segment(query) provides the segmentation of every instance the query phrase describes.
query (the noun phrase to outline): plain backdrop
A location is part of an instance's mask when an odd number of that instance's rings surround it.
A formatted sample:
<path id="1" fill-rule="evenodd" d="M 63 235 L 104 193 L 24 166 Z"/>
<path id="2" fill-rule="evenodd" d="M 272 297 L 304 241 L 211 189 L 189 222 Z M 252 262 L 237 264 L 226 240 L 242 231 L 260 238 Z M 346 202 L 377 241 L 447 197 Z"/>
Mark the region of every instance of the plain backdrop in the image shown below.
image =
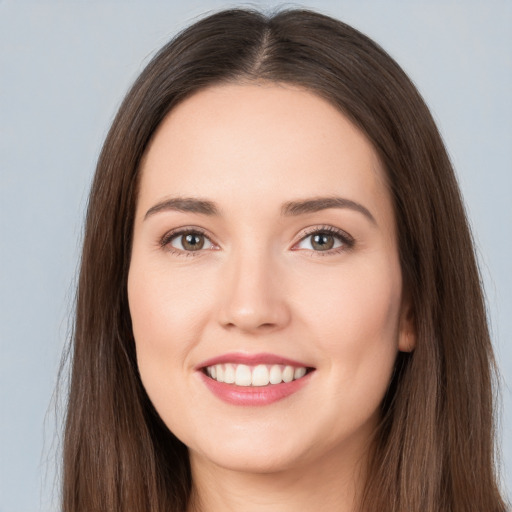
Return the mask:
<path id="1" fill-rule="evenodd" d="M 68 337 L 83 220 L 88 190 L 99 150 L 115 112 L 127 88 L 155 52 L 177 32 L 208 11 L 241 5 L 261 8 L 306 6 L 346 21 L 375 39 L 397 60 L 416 83 L 435 116 L 456 169 L 473 229 L 488 301 L 493 340 L 504 382 L 502 389 L 502 484 L 510 492 L 512 484 L 512 193 L 512 1 L 508 0 L 358 0 L 326 0 L 281 4 L 274 2 L 232 3 L 212 0 L 166 1 L 46 1 L 0 0 L 0 337 L 0 512 L 57 511 L 58 487 L 54 486 L 58 457 L 58 434 L 62 418 L 52 401 L 61 353 Z"/>

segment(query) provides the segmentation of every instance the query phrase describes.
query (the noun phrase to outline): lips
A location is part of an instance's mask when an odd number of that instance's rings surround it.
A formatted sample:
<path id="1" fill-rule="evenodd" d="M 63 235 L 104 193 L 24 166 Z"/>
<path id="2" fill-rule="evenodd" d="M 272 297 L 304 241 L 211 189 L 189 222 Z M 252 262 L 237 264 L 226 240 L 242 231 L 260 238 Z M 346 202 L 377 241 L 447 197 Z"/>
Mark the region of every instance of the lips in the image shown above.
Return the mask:
<path id="1" fill-rule="evenodd" d="M 296 367 L 289 365 L 269 365 L 261 364 L 254 366 L 250 366 L 242 364 L 225 363 L 221 364 L 212 365 L 205 368 L 205 373 L 211 378 L 221 383 L 234 384 L 238 386 L 258 386 L 277 385 L 283 383 L 287 383 L 303 377 L 307 372 L 307 367 Z"/>
<path id="2" fill-rule="evenodd" d="M 308 364 L 278 355 L 266 353 L 251 354 L 237 353 L 228 353 L 205 361 L 196 366 L 196 369 L 199 369 L 218 364 L 229 363 L 243 364 L 253 366 L 260 364 L 266 364 L 273 365 L 271 364 L 289 365 L 295 367 L 310 367 Z"/>
<path id="3" fill-rule="evenodd" d="M 272 354 L 249 354 L 233 353 L 210 359 L 199 364 L 196 368 L 205 384 L 214 395 L 226 402 L 237 405 L 262 405 L 269 404 L 293 394 L 300 389 L 307 383 L 314 368 L 305 363 Z"/>

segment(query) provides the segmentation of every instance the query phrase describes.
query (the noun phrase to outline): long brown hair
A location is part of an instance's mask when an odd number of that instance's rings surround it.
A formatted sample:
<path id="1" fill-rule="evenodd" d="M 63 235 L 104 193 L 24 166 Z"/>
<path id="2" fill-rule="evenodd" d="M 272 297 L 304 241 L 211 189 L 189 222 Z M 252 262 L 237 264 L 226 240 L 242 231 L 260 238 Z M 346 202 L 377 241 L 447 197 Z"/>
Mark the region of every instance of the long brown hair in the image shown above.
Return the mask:
<path id="1" fill-rule="evenodd" d="M 135 82 L 121 106 L 102 148 L 89 200 L 77 297 L 69 397 L 63 449 L 63 508 L 66 512 L 101 511 L 183 512 L 187 507 L 192 484 L 187 449 L 164 425 L 146 395 L 138 374 L 126 289 L 140 161 L 155 130 L 169 111 L 179 102 L 207 85 L 256 79 L 300 85 L 328 100 L 355 123 L 373 143 L 387 172 L 395 209 L 400 257 L 405 286 L 413 305 L 417 341 L 414 353 L 398 355 L 394 375 L 382 407 L 382 420 L 375 442 L 362 509 L 389 512 L 503 512 L 506 508 L 496 485 L 493 437 L 493 384 L 494 364 L 479 274 L 461 197 L 446 150 L 426 105 L 405 73 L 378 45 L 354 29 L 332 18 L 307 10 L 288 10 L 269 16 L 250 10 L 233 9 L 213 14 L 188 28 L 160 50 Z"/>

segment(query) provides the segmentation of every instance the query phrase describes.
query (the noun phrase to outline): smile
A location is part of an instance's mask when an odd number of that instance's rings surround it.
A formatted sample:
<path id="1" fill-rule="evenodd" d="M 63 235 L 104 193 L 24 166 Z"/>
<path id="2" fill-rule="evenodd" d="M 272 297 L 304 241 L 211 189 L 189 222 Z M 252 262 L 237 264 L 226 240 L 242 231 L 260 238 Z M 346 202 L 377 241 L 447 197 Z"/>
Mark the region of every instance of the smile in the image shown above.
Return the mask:
<path id="1" fill-rule="evenodd" d="M 204 362 L 196 368 L 201 379 L 208 389 L 217 397 L 230 404 L 246 406 L 267 405 L 292 395 L 304 387 L 310 380 L 311 376 L 315 369 L 303 363 L 271 354 L 227 354 Z"/>
<path id="2" fill-rule="evenodd" d="M 205 370 L 206 375 L 220 383 L 235 384 L 236 386 L 255 387 L 259 387 L 284 383 L 288 383 L 301 378 L 305 376 L 308 370 L 306 367 L 295 367 L 288 365 L 270 365 L 260 364 L 256 366 L 250 366 L 243 364 L 227 363 L 225 364 L 218 364 L 206 367 Z"/>

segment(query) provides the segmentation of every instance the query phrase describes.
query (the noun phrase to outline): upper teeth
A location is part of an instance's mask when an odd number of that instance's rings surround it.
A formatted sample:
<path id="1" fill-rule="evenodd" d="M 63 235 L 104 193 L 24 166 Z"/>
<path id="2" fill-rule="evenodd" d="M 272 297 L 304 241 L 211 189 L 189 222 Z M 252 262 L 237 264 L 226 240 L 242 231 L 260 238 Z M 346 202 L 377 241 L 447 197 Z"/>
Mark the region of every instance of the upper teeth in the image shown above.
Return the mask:
<path id="1" fill-rule="evenodd" d="M 219 382 L 223 382 L 240 386 L 265 386 L 269 384 L 279 384 L 283 382 L 287 383 L 304 376 L 307 371 L 305 367 L 295 367 L 287 365 L 266 365 L 262 364 L 255 366 L 250 366 L 242 364 L 219 364 L 207 367 L 206 370 L 207 375 Z"/>

